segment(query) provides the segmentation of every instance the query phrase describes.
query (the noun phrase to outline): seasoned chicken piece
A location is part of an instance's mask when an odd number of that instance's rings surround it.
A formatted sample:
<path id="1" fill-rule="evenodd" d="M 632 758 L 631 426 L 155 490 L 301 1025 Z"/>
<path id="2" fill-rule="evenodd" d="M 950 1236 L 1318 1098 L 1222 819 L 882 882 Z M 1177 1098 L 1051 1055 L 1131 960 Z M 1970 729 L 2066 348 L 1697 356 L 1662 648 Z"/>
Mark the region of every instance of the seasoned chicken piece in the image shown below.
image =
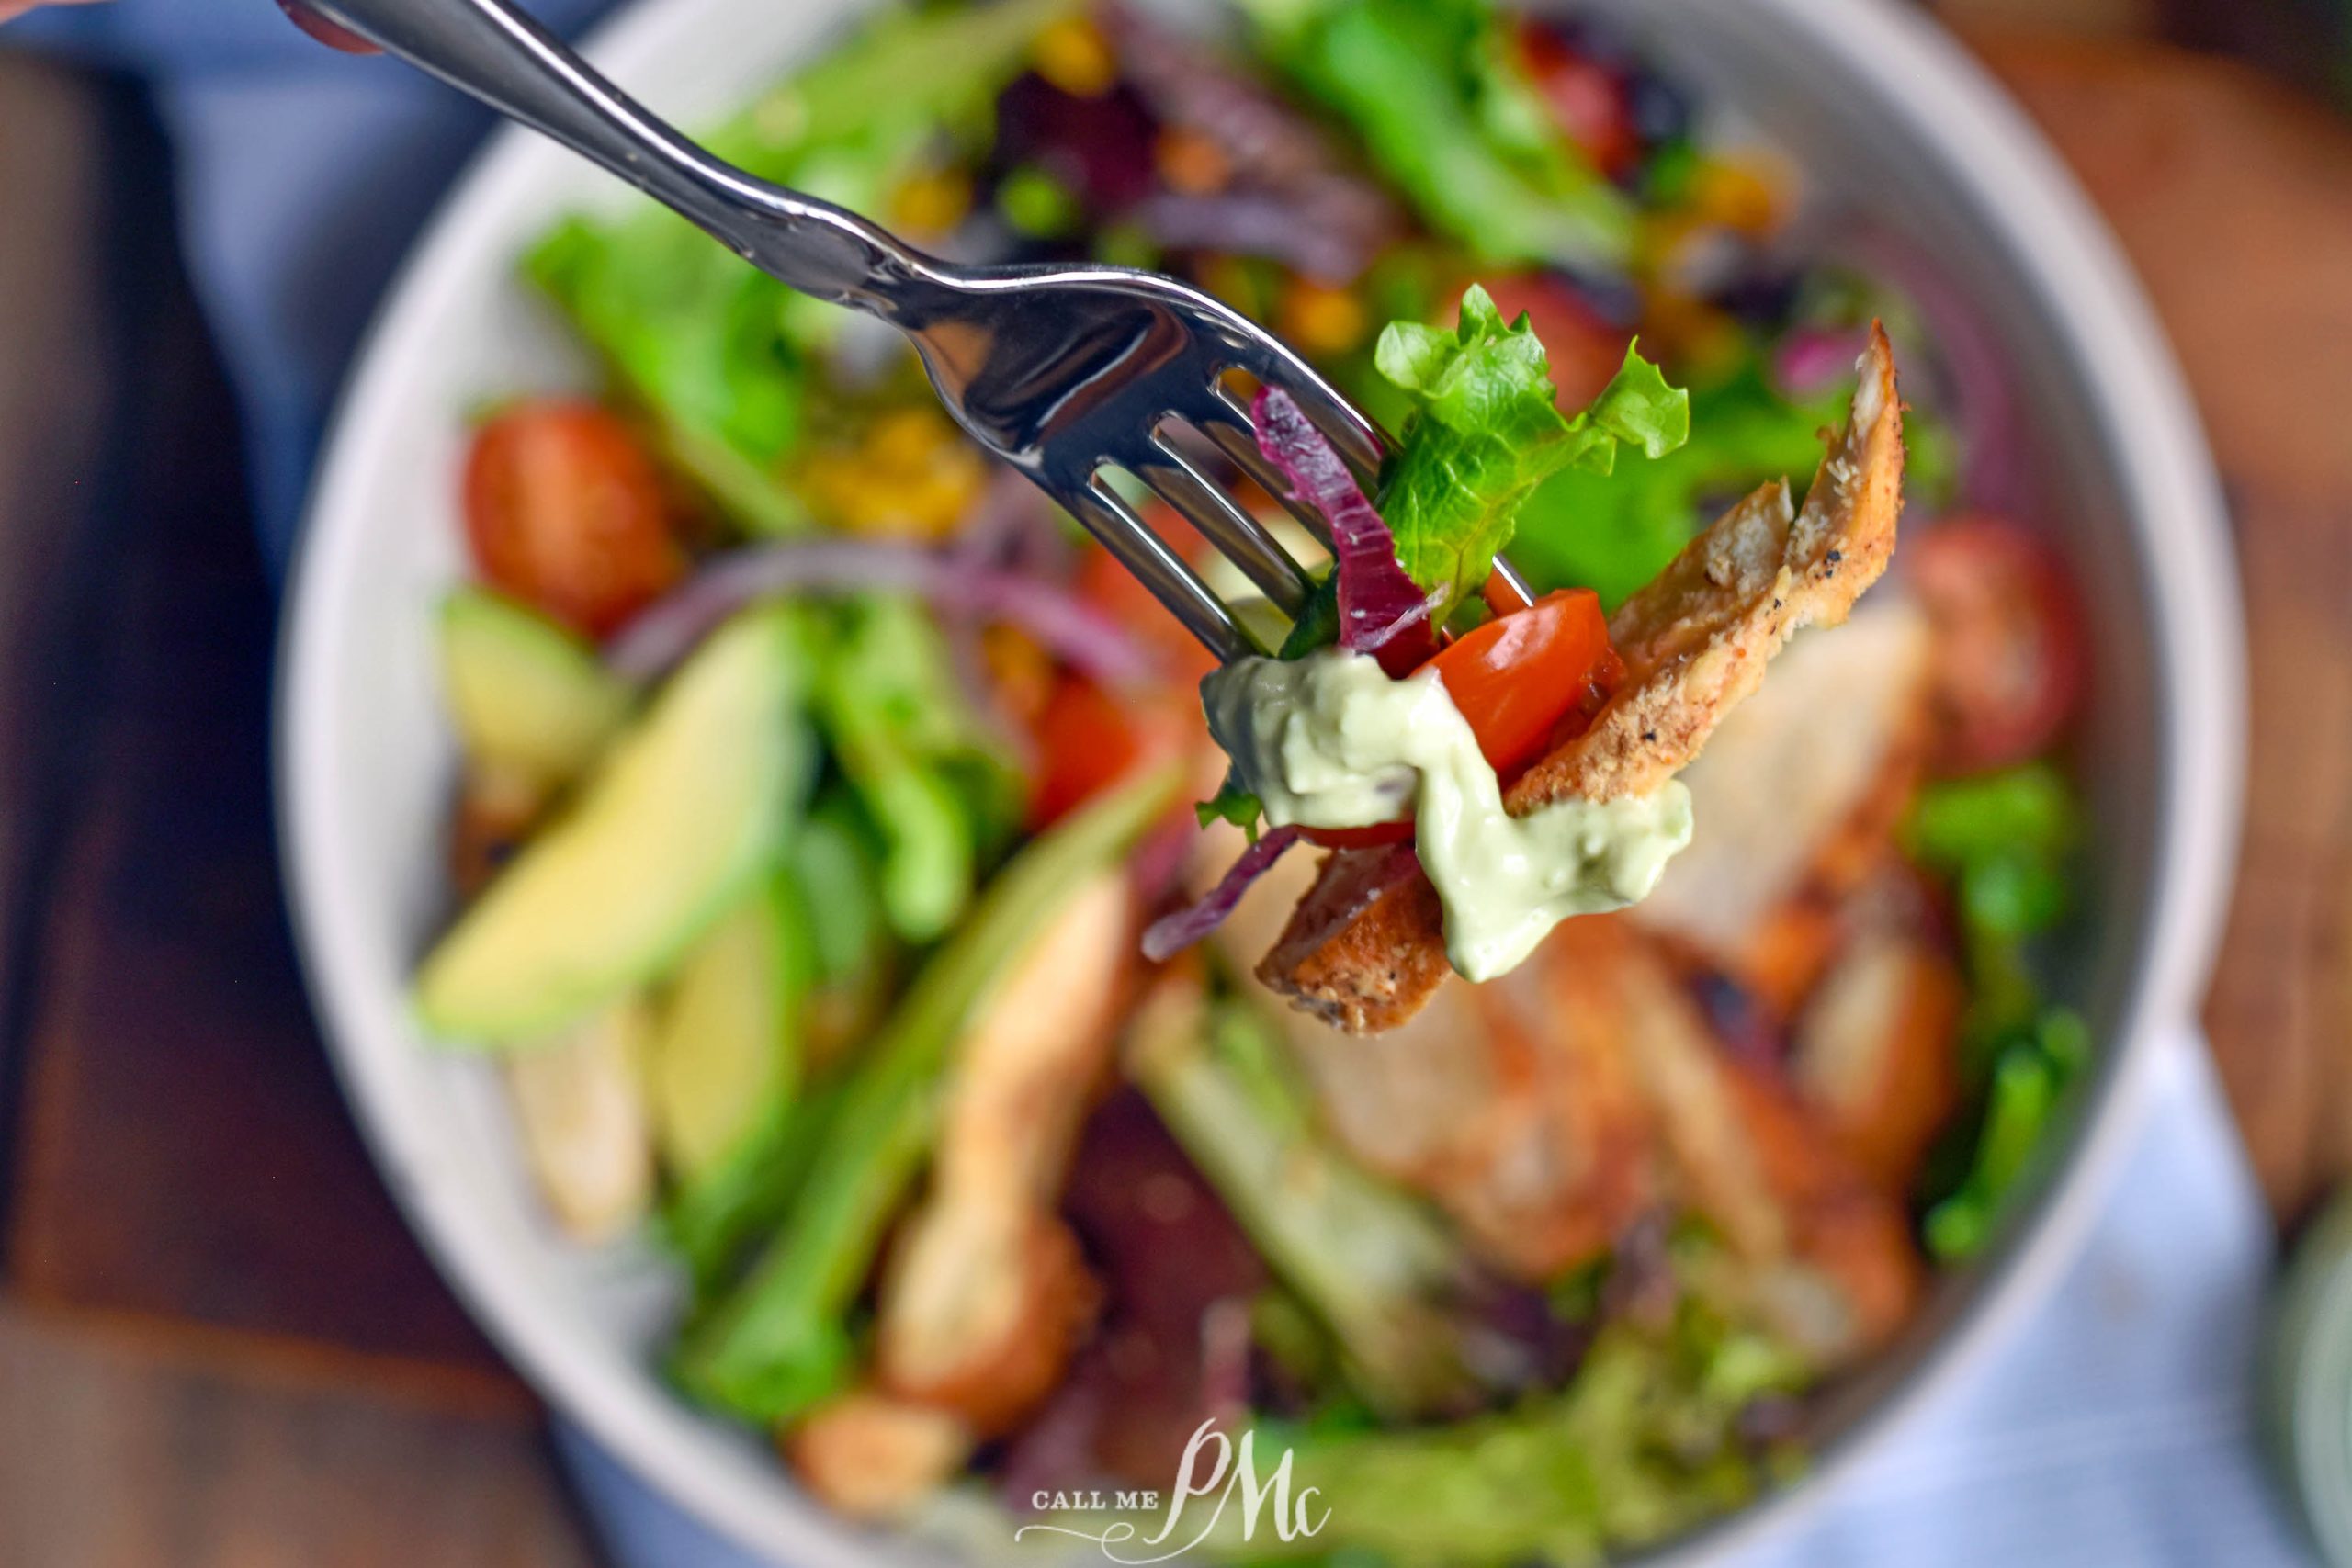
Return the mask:
<path id="1" fill-rule="evenodd" d="M 1862 932 L 1838 958 L 1808 1001 L 1795 1031 L 1792 1069 L 1799 1092 L 1831 1122 L 1851 1157 L 1887 1195 L 1900 1200 L 1911 1191 L 1927 1149 L 1957 1101 L 1956 1038 L 1965 997 L 1962 977 L 1949 953 L 1907 931 L 1882 928 Z"/>
<path id="2" fill-rule="evenodd" d="M 1549 959 L 1578 969 L 1608 990 L 1625 1032 L 1624 1048 L 1665 1152 L 1671 1188 L 1718 1229 L 1740 1265 L 1755 1306 L 1824 1368 L 1843 1364 L 1880 1344 L 1905 1321 L 1917 1299 L 1923 1273 L 1899 1204 L 1883 1196 L 1816 1122 L 1768 1064 L 1736 1059 L 1717 1042 L 1668 963 L 1623 917 L 1598 917 L 1565 926 Z"/>
<path id="3" fill-rule="evenodd" d="M 1680 776 L 1692 795 L 1693 840 L 1631 918 L 1679 940 L 1785 1010 L 1810 985 L 1835 942 L 1837 902 L 1878 862 L 1917 781 L 1925 741 L 1930 640 L 1927 618 L 1908 599 L 1876 599 L 1842 626 L 1797 637 L 1775 665 L 1771 680 L 1718 728 L 1705 753 Z"/>
<path id="4" fill-rule="evenodd" d="M 642 1002 L 632 998 L 592 1017 L 558 1038 L 513 1055 L 505 1064 L 508 1086 L 523 1145 L 544 1201 L 567 1235 L 584 1244 L 603 1243 L 624 1234 L 642 1219 L 651 1201 L 655 1175 L 652 1136 L 639 1075 L 651 1017 Z"/>
<path id="5" fill-rule="evenodd" d="M 1461 1226 L 1478 1254 L 1507 1274 L 1531 1281 L 1545 1281 L 1606 1248 L 1656 1192 L 1645 1124 L 1622 1055 L 1620 1032 L 1582 1019 L 1583 998 L 1555 995 L 1554 969 L 1540 959 L 1487 987 L 1474 987 L 1450 975 L 1420 1012 L 1398 1028 L 1372 1037 L 1350 1035 L 1294 1009 L 1274 1010 L 1326 1130 L 1360 1164 L 1430 1199 Z M 1313 863 L 1294 856 L 1279 863 L 1250 889 L 1214 939 L 1238 968 L 1264 949 L 1314 875 Z M 1197 881 L 1211 882 L 1241 849 L 1238 829 L 1214 828 L 1202 847 Z"/>
<path id="6" fill-rule="evenodd" d="M 897 1398 L 955 1412 L 984 1437 L 1007 1428 L 1048 1392 L 1094 1310 L 1095 1292 L 1072 1238 L 1054 1213 L 1077 1128 L 1103 1076 L 1130 974 L 1137 926 L 1124 870 L 1108 873 L 1072 896 L 984 1008 L 950 1079 L 930 1182 L 887 1260 L 878 1297 L 875 1375 L 882 1389 Z"/>
<path id="7" fill-rule="evenodd" d="M 1786 483 L 1762 488 L 1706 530 L 1611 619 L 1611 636 L 1628 671 L 1625 682 L 1584 734 L 1562 746 L 1511 785 L 1506 804 L 1519 814 L 1563 798 L 1613 799 L 1652 791 L 1696 758 L 1719 723 L 1761 682 L 1766 664 L 1797 629 L 1842 622 L 1860 593 L 1882 574 L 1894 544 L 1904 465 L 1902 414 L 1891 350 L 1883 332 L 1874 328 L 1845 431 L 1833 439 L 1802 511 L 1793 513 Z M 1334 852 L 1257 973 L 1301 1008 L 1360 1034 L 1395 1027 L 1421 1008 L 1448 973 L 1439 899 L 1407 850 Z"/>
<path id="8" fill-rule="evenodd" d="M 1546 951 L 1518 971 L 1486 987 L 1453 987 L 1474 1000 L 1487 1027 L 1483 1038 L 1497 1089 L 1481 1116 L 1463 1126 L 1447 1158 L 1432 1167 L 1425 1179 L 1431 1193 L 1492 1261 L 1531 1284 L 1549 1281 L 1609 1249 L 1662 1195 L 1655 1126 L 1628 1053 L 1629 1036 L 1614 987 L 1578 964 L 1557 962 Z"/>
<path id="9" fill-rule="evenodd" d="M 843 1394 L 820 1407 L 782 1439 L 780 1449 L 799 1480 L 822 1504 L 850 1517 L 876 1523 L 904 1518 L 963 1468 L 976 1443 L 975 1435 L 957 1416 L 932 1406 L 898 1400 L 868 1390 Z"/>

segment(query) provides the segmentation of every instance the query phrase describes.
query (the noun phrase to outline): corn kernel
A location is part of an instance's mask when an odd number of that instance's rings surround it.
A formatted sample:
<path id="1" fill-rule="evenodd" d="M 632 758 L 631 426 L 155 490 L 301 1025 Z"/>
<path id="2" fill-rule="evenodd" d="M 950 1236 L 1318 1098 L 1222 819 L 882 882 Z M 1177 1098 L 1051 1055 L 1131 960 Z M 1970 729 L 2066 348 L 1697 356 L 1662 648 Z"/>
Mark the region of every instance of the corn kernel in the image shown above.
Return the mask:
<path id="1" fill-rule="evenodd" d="M 803 459 L 795 477 L 796 487 L 822 523 L 843 533 L 933 540 L 952 533 L 968 513 L 988 476 L 985 459 L 960 436 L 942 412 L 923 405 L 880 414 L 853 446 L 814 452 Z"/>
<path id="2" fill-rule="evenodd" d="M 1034 47 L 1032 64 L 1038 74 L 1065 93 L 1081 98 L 1099 97 L 1109 92 L 1117 81 L 1117 63 L 1106 39 L 1089 18 L 1071 17 L 1048 26 L 1039 36 Z"/>
<path id="3" fill-rule="evenodd" d="M 1715 224 L 1750 236 L 1767 234 L 1779 226 L 1788 179 L 1784 170 L 1760 154 L 1742 157 L 1721 157 L 1703 160 L 1692 177 L 1690 198 L 1690 210 L 1700 221 Z"/>
<path id="4" fill-rule="evenodd" d="M 970 210 L 973 192 L 969 175 L 959 168 L 944 168 L 913 175 L 902 183 L 892 195 L 888 213 L 896 229 L 918 237 L 938 237 L 952 231 Z"/>
<path id="5" fill-rule="evenodd" d="M 1365 336 L 1368 322 L 1363 305 L 1352 292 L 1301 278 L 1292 280 L 1283 294 L 1279 315 L 1282 336 L 1308 354 L 1340 355 L 1357 347 Z"/>

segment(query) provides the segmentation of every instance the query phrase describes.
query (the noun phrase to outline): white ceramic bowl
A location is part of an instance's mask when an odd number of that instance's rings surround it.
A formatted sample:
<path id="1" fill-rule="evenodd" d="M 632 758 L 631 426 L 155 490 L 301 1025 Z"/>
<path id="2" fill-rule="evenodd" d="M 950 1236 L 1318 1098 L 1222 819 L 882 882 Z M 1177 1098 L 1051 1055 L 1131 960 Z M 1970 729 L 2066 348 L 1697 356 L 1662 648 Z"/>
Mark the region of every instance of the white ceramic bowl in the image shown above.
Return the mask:
<path id="1" fill-rule="evenodd" d="M 2093 921 L 2070 987 L 2105 1047 L 2075 1128 L 1991 1258 L 1947 1282 L 1905 1343 L 1841 1398 L 1839 1427 L 1813 1479 L 1668 1551 L 1698 1558 L 1832 1490 L 1842 1463 L 2037 1296 L 2073 1246 L 2129 1125 L 2145 1046 L 2158 1029 L 2187 1022 L 2201 985 L 2234 838 L 2241 747 L 2241 636 L 2216 485 L 2197 422 L 2136 286 L 2069 179 L 2003 97 L 1924 22 L 1878 0 L 1613 0 L 1611 9 L 1668 61 L 1796 156 L 1815 179 L 1941 260 L 1998 335 L 2038 450 L 2038 481 L 2088 584 L 2098 674 L 2088 752 L 2099 840 Z M 904 1549 L 840 1525 L 798 1495 L 763 1444 L 688 1410 L 659 1381 L 650 1351 L 672 1299 L 669 1276 L 648 1253 L 582 1255 L 556 1239 L 535 1204 L 492 1073 L 428 1048 L 403 1006 L 406 974 L 447 905 L 441 841 L 454 757 L 435 687 L 430 612 L 461 567 L 455 493 L 465 411 L 489 394 L 579 382 L 587 368 L 555 321 L 514 281 L 513 259 L 561 210 L 621 199 L 618 186 L 545 142 L 509 130 L 460 183 L 410 264 L 379 320 L 336 422 L 293 581 L 280 660 L 279 792 L 289 891 L 307 973 L 345 1085 L 386 1178 L 442 1269 L 492 1337 L 549 1400 L 696 1516 L 797 1568 L 877 1562 Z M 595 37 L 590 53 L 657 109 L 690 126 L 720 118 L 846 23 L 857 0 L 644 0 Z"/>

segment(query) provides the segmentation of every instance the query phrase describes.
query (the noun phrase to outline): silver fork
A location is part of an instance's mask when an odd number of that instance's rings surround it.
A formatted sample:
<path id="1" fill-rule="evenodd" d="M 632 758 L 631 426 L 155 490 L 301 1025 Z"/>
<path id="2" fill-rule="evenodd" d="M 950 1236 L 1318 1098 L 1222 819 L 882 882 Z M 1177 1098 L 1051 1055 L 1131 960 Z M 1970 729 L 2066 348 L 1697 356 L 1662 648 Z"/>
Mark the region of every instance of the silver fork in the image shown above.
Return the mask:
<path id="1" fill-rule="evenodd" d="M 688 218 L 750 262 L 799 291 L 880 317 L 910 337 L 948 411 L 974 439 L 1023 473 L 1072 514 L 1222 661 L 1265 650 L 1230 608 L 1106 480 L 1106 470 L 1123 469 L 1171 505 L 1286 614 L 1296 615 L 1315 586 L 1306 570 L 1169 437 L 1171 427 L 1193 428 L 1329 544 L 1328 526 L 1259 451 L 1248 406 L 1229 382 L 1236 372 L 1290 394 L 1369 491 L 1388 446 L 1378 428 L 1286 346 L 1221 302 L 1164 276 L 1112 266 L 962 267 L 926 255 L 845 209 L 754 178 L 708 153 L 628 97 L 508 0 L 308 0 L 311 9 L 573 150 Z M 1498 561 L 1506 584 L 1524 597 L 1524 586 Z"/>

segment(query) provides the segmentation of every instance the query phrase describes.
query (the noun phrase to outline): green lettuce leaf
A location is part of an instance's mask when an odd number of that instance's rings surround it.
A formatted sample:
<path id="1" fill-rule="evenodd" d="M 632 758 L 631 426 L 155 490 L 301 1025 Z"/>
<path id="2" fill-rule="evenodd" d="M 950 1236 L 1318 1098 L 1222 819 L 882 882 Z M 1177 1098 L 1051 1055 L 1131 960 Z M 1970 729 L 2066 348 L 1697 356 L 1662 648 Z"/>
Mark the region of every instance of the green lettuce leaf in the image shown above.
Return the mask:
<path id="1" fill-rule="evenodd" d="M 1204 829 L 1221 819 L 1243 829 L 1253 845 L 1257 840 L 1264 807 L 1259 796 L 1228 779 L 1216 795 L 1207 800 L 1195 802 L 1194 812 L 1200 826 Z"/>
<path id="2" fill-rule="evenodd" d="M 1496 555 L 1513 537 L 1522 504 L 1543 481 L 1566 469 L 1610 475 L 1620 442 L 1634 445 L 1649 458 L 1661 458 L 1689 441 L 1690 400 L 1630 345 L 1623 367 L 1592 406 L 1572 418 L 1559 412 L 1544 348 L 1525 318 L 1507 326 L 1490 295 L 1475 285 L 1463 297 L 1459 327 L 1451 332 L 1413 322 L 1393 323 L 1381 336 L 1374 357 L 1381 374 L 1408 396 L 1413 407 L 1382 489 L 1379 510 L 1396 540 L 1399 561 L 1418 583 L 1443 594 L 1439 618 L 1483 586 Z"/>
<path id="3" fill-rule="evenodd" d="M 1631 249 L 1634 216 L 1630 199 L 1602 177 L 1564 133 L 1513 62 L 1487 0 L 1238 0 L 1258 31 L 1261 49 L 1281 72 L 1353 129 L 1374 162 L 1433 226 L 1489 262 L 1621 269 Z"/>
<path id="4" fill-rule="evenodd" d="M 945 933 L 961 918 L 988 863 L 1012 839 L 1025 805 L 1021 772 L 967 699 L 955 675 L 954 657 L 927 608 L 911 599 L 871 594 L 831 609 L 830 637 L 814 694 L 816 711 L 837 763 L 878 832 L 882 852 L 878 874 L 879 902 L 891 927 L 910 943 L 925 943 Z"/>

